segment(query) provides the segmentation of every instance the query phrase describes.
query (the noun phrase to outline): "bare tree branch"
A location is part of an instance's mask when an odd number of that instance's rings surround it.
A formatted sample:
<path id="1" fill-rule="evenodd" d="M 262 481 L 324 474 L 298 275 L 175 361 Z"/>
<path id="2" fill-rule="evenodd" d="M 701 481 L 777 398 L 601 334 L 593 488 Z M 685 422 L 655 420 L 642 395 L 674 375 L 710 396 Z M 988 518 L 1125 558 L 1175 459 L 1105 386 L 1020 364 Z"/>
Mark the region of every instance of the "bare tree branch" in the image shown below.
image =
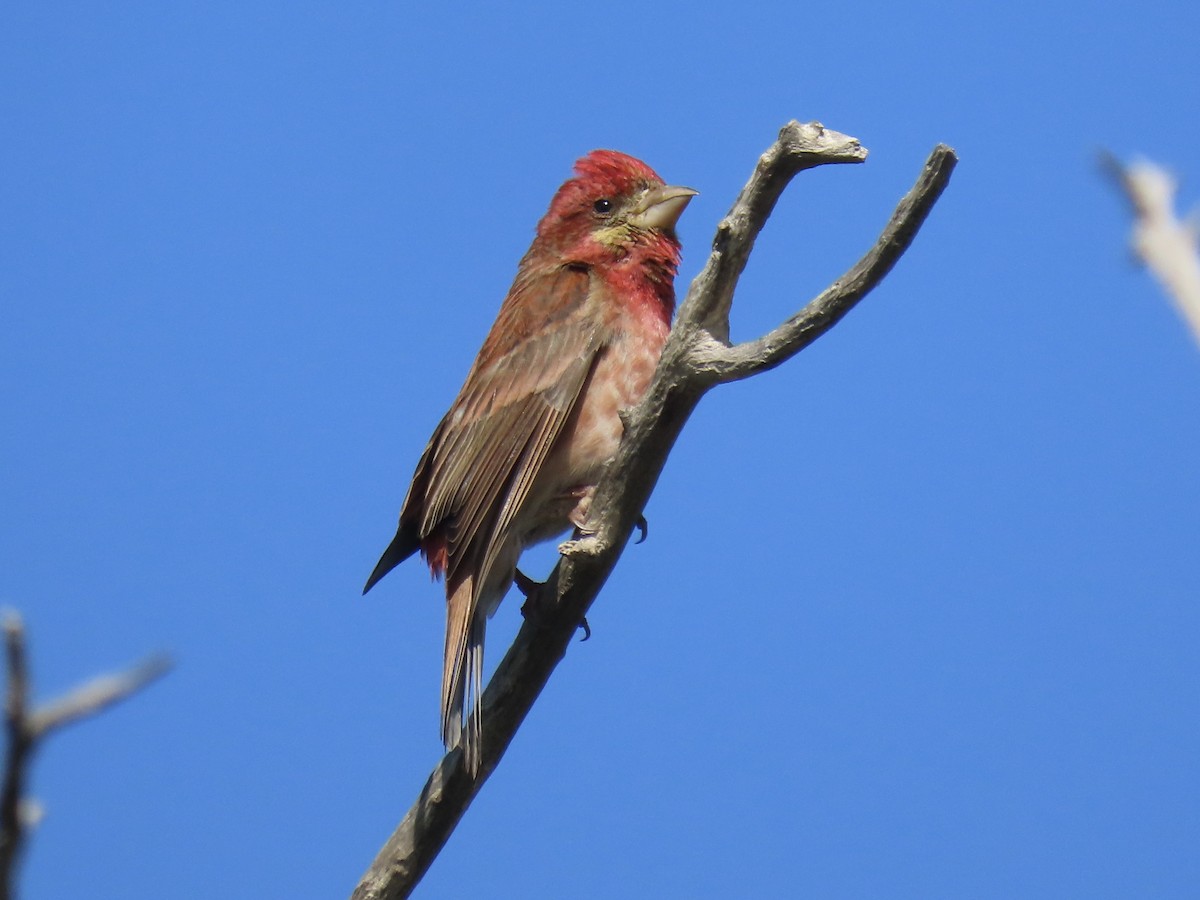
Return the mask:
<path id="1" fill-rule="evenodd" d="M 706 328 L 719 340 L 728 342 L 729 314 L 737 281 L 747 262 L 756 239 L 782 193 L 793 177 L 801 171 L 821 165 L 865 162 L 868 153 L 855 138 L 825 128 L 819 123 L 801 124 L 793 120 L 781 129 L 778 140 L 761 156 L 751 177 L 725 218 L 719 223 L 708 262 L 693 282 L 681 307 L 674 328 Z"/>
<path id="2" fill-rule="evenodd" d="M 4 623 L 8 670 L 8 688 L 6 702 L 6 720 L 8 736 L 8 755 L 2 792 L 0 796 L 0 900 L 10 900 L 14 892 L 12 881 L 24 834 L 22 800 L 28 760 L 32 752 L 34 741 L 27 719 L 28 680 L 22 627 L 19 619 L 12 615 Z"/>
<path id="3" fill-rule="evenodd" d="M 680 431 L 703 394 L 717 383 L 743 377 L 782 362 L 827 330 L 883 277 L 907 247 L 948 181 L 956 159 L 952 150 L 941 145 L 934 150 L 916 187 L 901 203 L 873 250 L 801 313 L 760 341 L 728 347 L 729 314 L 734 288 L 758 234 L 793 174 L 818 165 L 863 161 L 867 153 L 856 140 L 813 124 L 792 123 L 782 129 L 779 140 L 761 157 L 751 179 L 719 227 L 707 265 L 693 283 L 681 307 L 646 399 L 625 418 L 626 432 L 615 458 L 596 489 L 587 533 L 561 545 L 562 558 L 541 590 L 543 611 L 535 625 L 526 620 L 482 697 L 483 730 L 481 767 L 472 780 L 457 748 L 446 755 L 433 771 L 419 797 L 355 889 L 351 900 L 395 900 L 411 893 L 498 762 L 559 661 L 626 544 Z"/>
<path id="4" fill-rule="evenodd" d="M 1143 159 L 1125 167 L 1110 152 L 1101 154 L 1101 166 L 1118 184 L 1131 204 L 1135 219 L 1132 241 L 1134 251 L 1159 282 L 1193 332 L 1195 340 L 1200 343 L 1200 226 L 1195 219 L 1189 222 L 1179 220 L 1174 213 L 1174 199 L 1177 188 L 1176 181 L 1166 169 Z"/>
<path id="5" fill-rule="evenodd" d="M 957 160 L 953 150 L 940 144 L 932 153 L 919 180 L 901 201 L 876 244 L 840 279 L 824 291 L 797 314 L 766 335 L 731 347 L 709 344 L 697 347 L 692 359 L 699 372 L 709 372 L 719 382 L 735 381 L 771 369 L 789 359 L 821 336 L 883 279 L 907 249 L 947 184 L 949 175 Z"/>
<path id="6" fill-rule="evenodd" d="M 168 672 L 172 666 L 171 660 L 162 654 L 148 658 L 125 672 L 99 676 L 76 688 L 66 695 L 45 705 L 28 718 L 34 737 L 39 739 L 56 729 L 96 714 L 129 697 Z"/>
<path id="7" fill-rule="evenodd" d="M 99 677 L 77 688 L 58 700 L 36 710 L 29 710 L 30 686 L 26 658 L 24 631 L 19 615 L 8 613 L 3 624 L 7 655 L 8 685 L 6 704 L 6 720 L 8 736 L 8 753 L 0 802 L 0 900 L 9 900 L 15 895 L 14 876 L 26 833 L 28 804 L 24 794 L 30 763 L 42 739 L 59 728 L 101 711 L 138 691 L 167 672 L 172 665 L 165 656 L 152 657 L 125 673 Z"/>

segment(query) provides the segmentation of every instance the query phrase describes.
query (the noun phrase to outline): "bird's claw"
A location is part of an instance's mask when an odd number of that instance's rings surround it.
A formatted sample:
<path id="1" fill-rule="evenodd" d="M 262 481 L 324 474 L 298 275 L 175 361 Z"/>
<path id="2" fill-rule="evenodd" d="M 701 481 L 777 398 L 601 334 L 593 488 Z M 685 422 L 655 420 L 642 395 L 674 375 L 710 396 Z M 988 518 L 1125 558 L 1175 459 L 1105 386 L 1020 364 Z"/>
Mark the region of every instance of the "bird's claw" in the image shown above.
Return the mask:
<path id="1" fill-rule="evenodd" d="M 592 634 L 590 626 L 585 615 L 582 619 L 578 627 L 584 631 L 584 636 L 582 637 L 580 643 L 589 640 Z"/>
<path id="2" fill-rule="evenodd" d="M 635 542 L 635 544 L 640 544 L 644 542 L 648 535 L 648 524 L 644 515 L 639 515 L 635 523 L 635 527 L 639 532 L 639 536 Z"/>

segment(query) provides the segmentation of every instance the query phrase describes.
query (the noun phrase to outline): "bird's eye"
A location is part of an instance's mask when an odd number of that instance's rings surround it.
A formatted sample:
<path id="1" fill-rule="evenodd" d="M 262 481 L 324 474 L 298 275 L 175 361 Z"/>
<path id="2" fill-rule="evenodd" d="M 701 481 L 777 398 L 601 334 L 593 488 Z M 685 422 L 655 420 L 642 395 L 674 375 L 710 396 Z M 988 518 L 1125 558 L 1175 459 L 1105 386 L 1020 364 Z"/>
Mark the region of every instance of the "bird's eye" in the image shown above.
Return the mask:
<path id="1" fill-rule="evenodd" d="M 595 201 L 593 205 L 593 210 L 599 214 L 606 214 L 610 212 L 613 204 L 608 198 L 602 198 Z"/>

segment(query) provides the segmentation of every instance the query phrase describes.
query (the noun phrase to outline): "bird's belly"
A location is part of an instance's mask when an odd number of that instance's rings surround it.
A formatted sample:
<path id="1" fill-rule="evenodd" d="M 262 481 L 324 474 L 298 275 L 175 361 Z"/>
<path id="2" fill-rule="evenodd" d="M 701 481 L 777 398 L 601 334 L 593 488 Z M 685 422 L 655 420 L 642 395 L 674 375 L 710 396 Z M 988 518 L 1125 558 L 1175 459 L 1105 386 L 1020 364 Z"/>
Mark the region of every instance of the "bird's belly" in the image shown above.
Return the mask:
<path id="1" fill-rule="evenodd" d="M 645 395 L 661 354 L 668 330 L 664 323 L 661 328 L 624 331 L 611 343 L 598 360 L 571 419 L 567 422 L 535 486 L 526 521 L 522 522 L 526 545 L 550 539 L 573 526 L 581 526 L 586 520 L 594 487 L 605 467 L 615 454 L 623 435 L 620 412 L 636 405 Z"/>

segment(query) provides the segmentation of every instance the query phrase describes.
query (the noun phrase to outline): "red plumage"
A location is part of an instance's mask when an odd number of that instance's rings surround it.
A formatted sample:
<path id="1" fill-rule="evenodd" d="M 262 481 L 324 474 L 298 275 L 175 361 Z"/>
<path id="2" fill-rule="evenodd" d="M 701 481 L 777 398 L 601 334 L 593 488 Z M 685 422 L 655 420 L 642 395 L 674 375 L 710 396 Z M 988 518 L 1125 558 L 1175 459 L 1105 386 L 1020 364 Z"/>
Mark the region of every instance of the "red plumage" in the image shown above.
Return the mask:
<path id="1" fill-rule="evenodd" d="M 391 569 L 419 549 L 434 575 L 446 578 L 447 625 L 442 697 L 442 737 L 448 747 L 462 743 L 471 772 L 477 771 L 480 757 L 480 701 L 485 625 L 510 586 L 521 550 L 572 528 L 585 528 L 593 489 L 623 435 L 619 412 L 636 404 L 645 393 L 669 331 L 680 248 L 673 226 L 695 191 L 666 185 L 647 164 L 612 150 L 596 150 L 576 162 L 575 176 L 559 188 L 460 392 L 423 453 L 401 511 L 397 534 L 367 581 L 364 593 Z"/>

